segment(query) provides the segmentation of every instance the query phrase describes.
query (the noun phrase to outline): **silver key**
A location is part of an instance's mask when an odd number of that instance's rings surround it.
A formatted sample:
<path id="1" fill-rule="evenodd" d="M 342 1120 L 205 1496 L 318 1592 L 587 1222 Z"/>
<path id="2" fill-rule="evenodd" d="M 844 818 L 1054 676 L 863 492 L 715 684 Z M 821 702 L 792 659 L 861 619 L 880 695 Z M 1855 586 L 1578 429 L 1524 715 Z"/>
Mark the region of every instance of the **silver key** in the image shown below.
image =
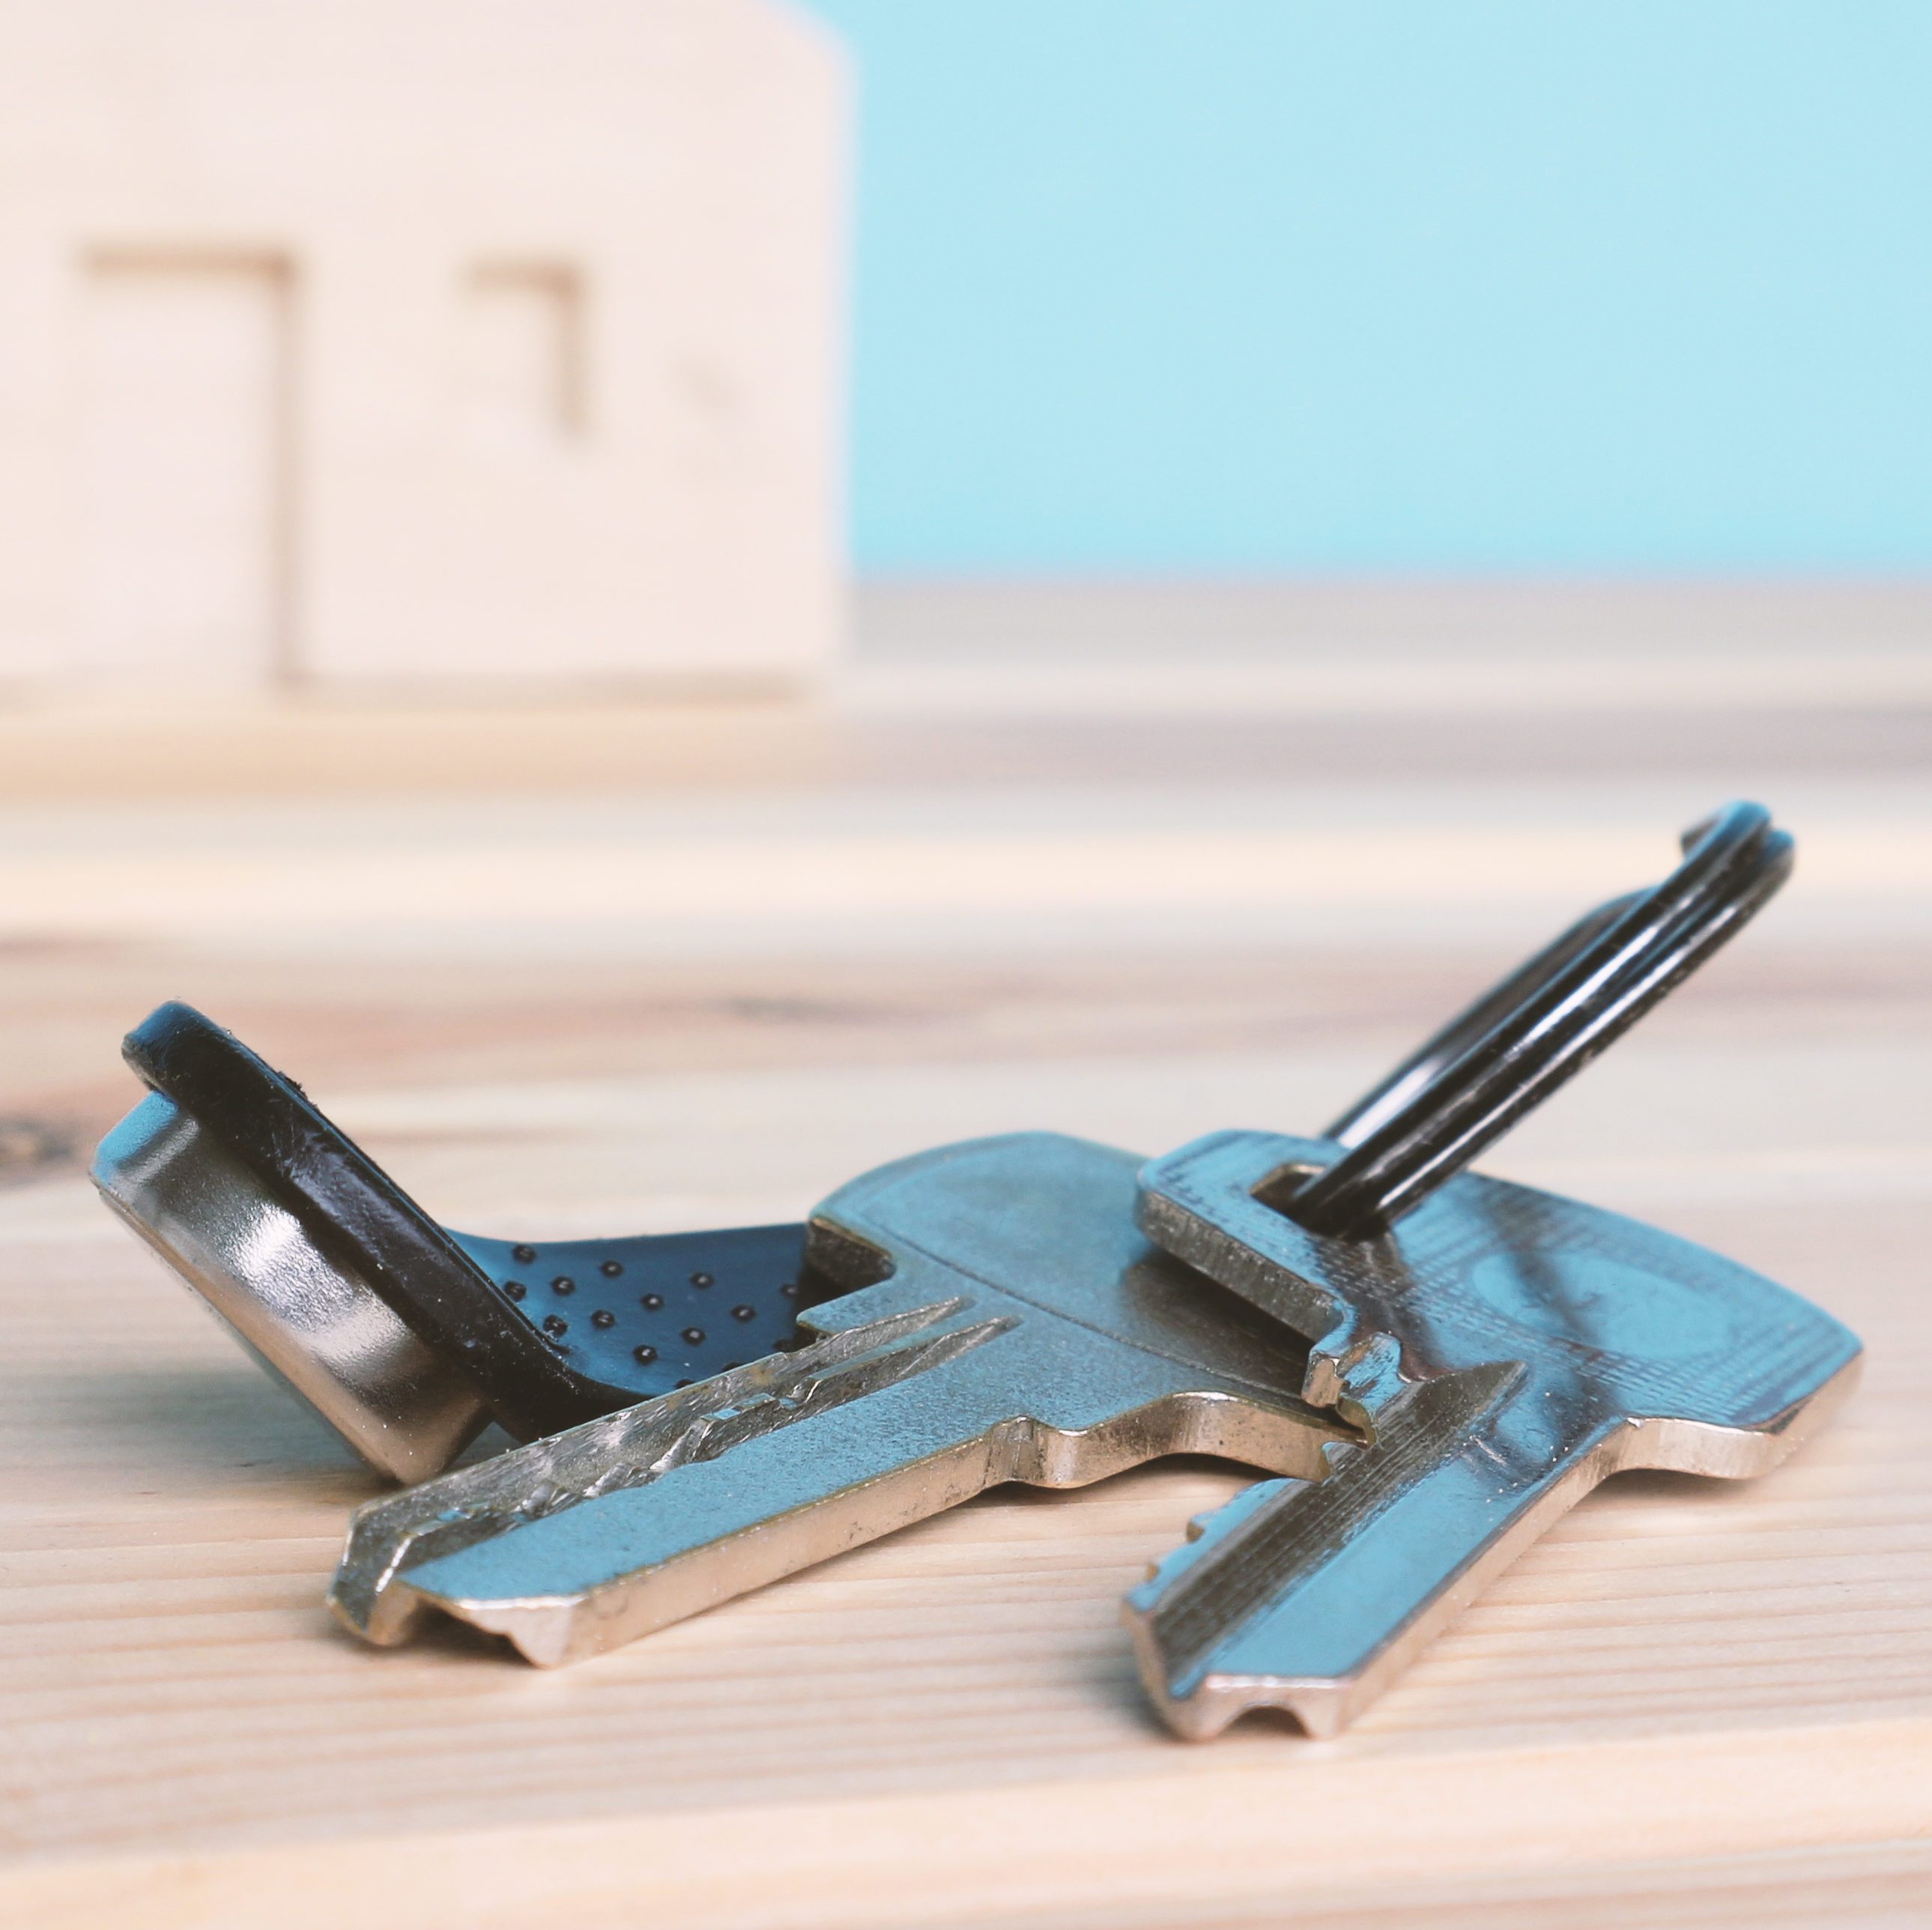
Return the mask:
<path id="1" fill-rule="evenodd" d="M 604 1650 L 1010 1481 L 1075 1487 L 1172 1453 L 1209 1453 L 1299 1478 L 1321 1473 L 1324 1448 L 1353 1431 L 1300 1399 L 1305 1352 L 1274 1322 L 1150 1246 L 1134 1228 L 1135 1157 L 1061 1136 L 1031 1133 L 938 1149 L 866 1175 L 834 1194 L 814 1217 L 808 1250 L 814 1267 L 850 1291 L 801 1317 L 818 1340 L 364 1505 L 355 1517 L 330 1599 L 348 1625 L 376 1643 L 400 1641 L 428 1608 L 506 1636 L 532 1661 L 559 1664 Z"/>
<path id="2" fill-rule="evenodd" d="M 1310 1233 L 1282 1210 L 1340 1151 L 1336 1143 L 1240 1132 L 1214 1136 L 1150 1163 L 1143 1172 L 1142 1224 L 1162 1245 L 1312 1342 L 1303 1394 L 1312 1405 L 1334 1407 L 1368 1439 L 1334 1451 L 1324 1481 L 1262 1483 L 1196 1526 L 1197 1538 L 1161 1564 L 1126 1603 L 1148 1688 L 1169 1724 L 1186 1736 L 1211 1736 L 1247 1709 L 1278 1706 L 1322 1736 L 1351 1720 L 1488 1579 L 1607 1474 L 1636 1466 L 1733 1477 L 1764 1472 L 1820 1425 L 1853 1385 L 1861 1351 L 1856 1337 L 1815 1306 L 1741 1266 L 1657 1229 L 1570 1200 L 1468 1173 L 1452 1179 L 1381 1237 L 1348 1240 Z"/>

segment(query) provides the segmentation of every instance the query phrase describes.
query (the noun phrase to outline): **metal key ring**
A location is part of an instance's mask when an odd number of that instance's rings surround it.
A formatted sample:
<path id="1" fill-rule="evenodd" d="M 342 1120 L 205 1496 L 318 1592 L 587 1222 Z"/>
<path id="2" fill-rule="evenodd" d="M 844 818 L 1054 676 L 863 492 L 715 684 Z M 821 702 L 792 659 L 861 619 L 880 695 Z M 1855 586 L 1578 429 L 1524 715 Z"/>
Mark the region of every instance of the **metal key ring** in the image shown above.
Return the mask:
<path id="1" fill-rule="evenodd" d="M 1270 1201 L 1310 1229 L 1340 1238 L 1372 1238 L 1415 1206 L 1618 1037 L 1736 933 L 1785 881 L 1793 861 L 1794 844 L 1761 805 L 1735 802 L 1684 834 L 1684 860 L 1662 884 L 1599 906 L 1449 1023 L 1330 1127 L 1327 1135 L 1348 1148 L 1342 1159 Z"/>

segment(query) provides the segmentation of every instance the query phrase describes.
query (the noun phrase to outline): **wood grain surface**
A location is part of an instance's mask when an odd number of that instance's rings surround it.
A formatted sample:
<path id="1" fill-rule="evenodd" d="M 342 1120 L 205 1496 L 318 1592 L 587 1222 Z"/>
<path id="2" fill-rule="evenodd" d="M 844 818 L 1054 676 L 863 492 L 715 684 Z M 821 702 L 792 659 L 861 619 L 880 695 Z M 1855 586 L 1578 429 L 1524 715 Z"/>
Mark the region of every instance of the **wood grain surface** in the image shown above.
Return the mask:
<path id="1" fill-rule="evenodd" d="M 1932 1908 L 1932 784 L 1922 710 L 1799 703 L 1711 712 L 1704 761 L 1688 712 L 1622 764 L 1588 703 L 1523 719 L 1358 713 L 1348 770 L 1210 708 L 1175 726 L 1193 747 L 1151 775 L 1123 772 L 1120 717 L 1085 716 L 1022 677 L 982 714 L 1025 716 L 1023 757 L 994 722 L 945 723 L 905 653 L 891 696 L 782 727 L 880 755 L 747 775 L 743 742 L 719 769 L 614 778 L 606 756 L 492 788 L 466 766 L 385 790 L 370 745 L 292 784 L 157 760 L 122 797 L 19 799 L 0 814 L 0 1919 L 14 1925 L 1060 1925 L 1918 1924 Z M 1198 1747 L 1172 1741 L 1143 1708 L 1117 1611 L 1120 1593 L 1244 1475 L 1207 1462 L 1154 1467 L 1071 1496 L 1010 1489 L 582 1667 L 543 1673 L 460 1630 L 379 1654 L 334 1629 L 320 1599 L 349 1512 L 371 1481 L 97 1205 L 82 1175 L 91 1142 L 135 1097 L 118 1035 L 160 998 L 193 998 L 287 1068 L 438 1215 L 473 1230 L 532 1235 L 665 1229 L 795 1214 L 862 1166 L 946 1137 L 1038 1125 L 1150 1150 L 1222 1124 L 1311 1130 L 1421 1032 L 1576 908 L 1667 868 L 1674 830 L 1732 790 L 1771 802 L 1801 838 L 1798 878 L 1750 935 L 1487 1162 L 1708 1241 L 1817 1298 L 1867 1340 L 1864 1390 L 1825 1436 L 1754 1485 L 1633 1475 L 1610 1483 L 1510 1571 L 1346 1736 L 1319 1744 L 1263 1718 Z M 1563 770 L 1552 743 L 1595 746 Z"/>

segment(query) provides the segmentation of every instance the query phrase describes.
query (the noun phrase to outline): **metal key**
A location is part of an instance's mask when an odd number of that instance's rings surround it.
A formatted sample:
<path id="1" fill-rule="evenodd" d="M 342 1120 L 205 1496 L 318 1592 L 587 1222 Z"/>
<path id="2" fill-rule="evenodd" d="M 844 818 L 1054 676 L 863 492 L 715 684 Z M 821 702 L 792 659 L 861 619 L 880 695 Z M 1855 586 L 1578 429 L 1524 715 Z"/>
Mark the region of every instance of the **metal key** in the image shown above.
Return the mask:
<path id="1" fill-rule="evenodd" d="M 1640 1466 L 1726 1477 L 1765 1472 L 1818 1427 L 1852 1387 L 1861 1352 L 1856 1337 L 1819 1308 L 1742 1267 L 1659 1230 L 1572 1200 L 1468 1173 L 1451 1180 L 1382 1237 L 1358 1241 L 1316 1235 L 1286 1216 L 1294 1184 L 1336 1160 L 1336 1143 L 1238 1132 L 1214 1136 L 1152 1163 L 1142 1172 L 1142 1223 L 1161 1243 L 1313 1342 L 1304 1395 L 1358 1424 L 1367 1440 L 1338 1451 L 1321 1484 L 1264 1482 L 1195 1526 L 1196 1540 L 1160 1564 L 1126 1604 L 1148 1688 L 1168 1722 L 1186 1736 L 1210 1736 L 1250 1709 L 1284 1707 L 1313 1734 L 1329 1735 L 1358 1713 L 1485 1581 L 1608 1474 Z"/>
<path id="2" fill-rule="evenodd" d="M 816 1270 L 853 1291 L 801 1316 L 821 1337 L 800 1352 L 767 1359 L 367 1505 L 356 1515 L 330 1600 L 348 1624 L 376 1643 L 400 1641 L 428 1607 L 506 1636 L 532 1661 L 558 1664 L 601 1651 L 958 1503 L 1001 1481 L 1078 1486 L 1168 1454 L 1210 1453 L 1304 1478 L 1322 1472 L 1323 1448 L 1353 1430 L 1300 1400 L 1304 1355 L 1276 1323 L 1149 1245 L 1134 1229 L 1135 1157 L 1055 1135 L 1026 1134 L 940 1148 L 875 1171 L 836 1193 L 812 1218 L 808 1253 Z"/>
<path id="3" fill-rule="evenodd" d="M 1789 875 L 1793 847 L 1760 806 L 1734 803 L 1686 834 L 1684 860 L 1660 886 L 1600 908 L 1448 1027 L 1316 1141 L 1222 1133 L 1152 1162 L 1143 1172 L 1141 1223 L 1160 1242 L 1312 1341 L 1305 1397 L 1336 1408 L 1366 1435 L 1318 1487 L 1264 1483 L 1204 1522 L 1126 1604 L 1150 1693 L 1177 1730 L 1204 1736 L 1256 1706 L 1287 1707 L 1312 1732 L 1330 1733 L 1364 1706 L 1486 1578 L 1608 1473 L 1637 1466 L 1738 1477 L 1767 1469 L 1822 1421 L 1852 1384 L 1860 1346 L 1838 1322 L 1766 1279 L 1664 1232 L 1574 1202 L 1462 1172 L 1469 1157 L 1615 1037 L 1748 920 Z"/>
<path id="4" fill-rule="evenodd" d="M 1684 862 L 1662 884 L 1600 908 L 1441 1032 L 1316 1141 L 1222 1134 L 1152 1163 L 1143 1174 L 1141 1220 L 1160 1241 L 1314 1341 L 1305 1394 L 1355 1421 L 1369 1439 L 1342 1452 L 1321 1487 L 1264 1483 L 1207 1520 L 1126 1603 L 1148 1688 L 1169 1722 L 1185 1735 L 1210 1735 L 1248 1708 L 1279 1705 L 1325 1734 L 1359 1711 L 1484 1579 L 1607 1473 L 1633 1466 L 1737 1476 L 1763 1471 L 1821 1421 L 1852 1384 L 1859 1345 L 1837 1322 L 1766 1280 L 1667 1235 L 1571 1201 L 1460 1173 L 1473 1154 L 1585 1064 L 1748 922 L 1790 874 L 1793 846 L 1760 806 L 1733 803 L 1685 834 Z"/>

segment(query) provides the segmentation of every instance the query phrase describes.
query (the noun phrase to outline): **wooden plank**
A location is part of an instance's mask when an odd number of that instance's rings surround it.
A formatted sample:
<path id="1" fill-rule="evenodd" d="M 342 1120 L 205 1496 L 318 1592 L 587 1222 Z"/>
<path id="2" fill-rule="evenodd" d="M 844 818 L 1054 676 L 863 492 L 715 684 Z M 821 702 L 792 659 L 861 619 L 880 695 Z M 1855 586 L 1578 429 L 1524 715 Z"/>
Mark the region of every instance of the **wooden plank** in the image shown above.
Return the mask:
<path id="1" fill-rule="evenodd" d="M 222 1924 L 361 1922 L 1052 1925 L 1258 1922 L 1786 1922 L 1909 1916 L 1932 1884 L 1920 1838 L 1932 1813 L 1932 1415 L 1924 1253 L 1932 1244 L 1932 990 L 1926 884 L 1868 788 L 1842 774 L 1825 791 L 1860 884 L 1849 936 L 1825 911 L 1766 927 L 1536 1121 L 1494 1165 L 1657 1218 L 1790 1281 L 1862 1331 L 1870 1362 L 1858 1403 L 1785 1469 L 1750 1486 L 1628 1476 L 1592 1498 L 1506 1575 L 1348 1735 L 1318 1745 L 1264 1718 L 1199 1748 L 1173 1742 L 1143 1710 L 1116 1611 L 1120 1592 L 1242 1476 L 1204 1462 L 1145 1470 L 1073 1497 L 1009 1490 L 584 1667 L 542 1674 L 461 1631 L 378 1655 L 332 1630 L 320 1595 L 364 1475 L 92 1202 L 75 1160 L 132 1095 L 113 1038 L 158 997 L 188 990 L 286 1063 L 437 1210 L 484 1230 L 560 1232 L 795 1211 L 862 1160 L 962 1130 L 1050 1124 L 1151 1147 L 1214 1123 L 1307 1127 L 1534 933 L 1561 854 L 1528 898 L 1420 915 L 1388 885 L 1386 936 L 1205 944 L 1175 930 L 1131 944 L 1040 943 L 1030 898 L 987 902 L 992 937 L 962 953 L 890 912 L 842 950 L 786 950 L 778 921 L 682 954 L 622 933 L 579 948 L 530 925 L 485 951 L 431 919 L 398 946 L 338 896 L 243 950 L 119 914 L 78 935 L 55 910 L 17 919 L 0 968 L 0 1111 L 49 1129 L 0 1192 L 0 1912 L 22 1924 Z M 518 876 L 612 859 L 610 826 L 573 809 L 522 826 Z M 64 825 L 74 862 L 126 879 L 144 830 L 136 811 Z M 362 806 L 319 807 L 302 847 L 346 875 L 370 835 Z M 1590 809 L 1636 851 L 1656 800 L 1637 784 Z M 908 793 L 901 833 L 940 853 L 957 818 Z M 202 827 L 209 849 L 265 839 L 260 813 L 218 806 Z M 1184 800 L 1142 815 L 1150 839 L 1186 830 L 1200 807 Z M 448 827 L 398 809 L 390 830 L 424 853 Z M 247 926 L 247 885 L 224 901 L 226 932 Z M 1341 823 L 1346 800 L 1312 798 L 1310 821 Z M 1498 817 L 1535 808 L 1527 789 L 1492 800 Z M 988 780 L 986 809 L 1034 809 Z"/>

